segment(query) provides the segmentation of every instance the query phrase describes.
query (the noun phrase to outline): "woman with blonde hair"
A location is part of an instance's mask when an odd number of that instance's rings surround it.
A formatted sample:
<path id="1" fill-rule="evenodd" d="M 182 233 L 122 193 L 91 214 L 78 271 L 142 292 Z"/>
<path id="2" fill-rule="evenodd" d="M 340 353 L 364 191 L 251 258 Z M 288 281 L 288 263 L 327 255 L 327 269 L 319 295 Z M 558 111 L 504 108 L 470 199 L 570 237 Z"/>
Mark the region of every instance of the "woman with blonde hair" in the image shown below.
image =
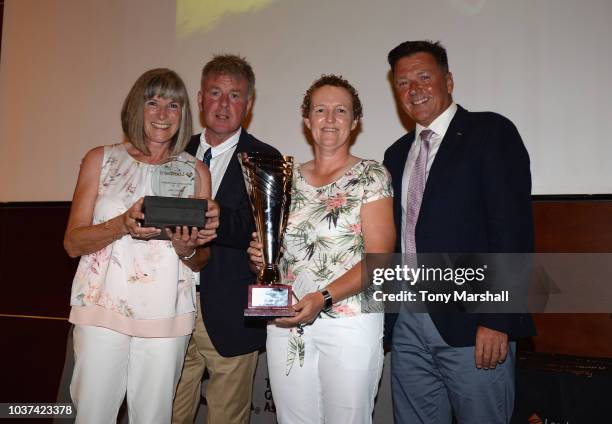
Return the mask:
<path id="1" fill-rule="evenodd" d="M 219 209 L 210 201 L 207 228 L 199 231 L 195 228 L 176 227 L 173 232 L 166 228 L 169 240 L 152 240 L 162 231 L 141 226 L 143 196 L 153 194 L 151 180 L 157 166 L 173 155 L 196 168 L 196 197 L 210 197 L 210 175 L 207 167 L 183 151 L 192 133 L 192 121 L 187 92 L 179 76 L 169 69 L 154 69 L 144 73 L 135 83 L 124 102 L 121 114 L 122 126 L 127 142 L 97 147 L 88 152 L 82 162 L 64 240 L 65 249 L 71 257 L 81 257 L 72 287 L 70 322 L 74 324 L 75 365 L 70 390 L 77 412 L 76 421 L 89 424 L 114 422 L 126 392 L 130 423 L 170 423 L 174 391 L 181 372 L 183 357 L 194 323 L 194 288 L 192 270 L 198 271 L 207 260 L 209 253 L 205 243 L 214 238 Z"/>

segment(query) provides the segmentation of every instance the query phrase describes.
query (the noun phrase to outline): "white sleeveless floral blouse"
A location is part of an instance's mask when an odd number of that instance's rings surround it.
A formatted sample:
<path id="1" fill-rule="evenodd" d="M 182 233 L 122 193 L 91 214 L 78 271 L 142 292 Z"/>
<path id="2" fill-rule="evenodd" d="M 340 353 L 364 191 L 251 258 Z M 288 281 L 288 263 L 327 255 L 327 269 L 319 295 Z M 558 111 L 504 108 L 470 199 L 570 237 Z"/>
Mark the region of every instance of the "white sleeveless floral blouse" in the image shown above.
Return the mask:
<path id="1" fill-rule="evenodd" d="M 362 205 L 377 200 L 393 196 L 390 176 L 385 167 L 373 160 L 361 160 L 349 169 L 345 174 L 335 181 L 321 187 L 310 186 L 298 169 L 294 170 L 290 211 L 283 243 L 283 253 L 279 265 L 284 283 L 293 286 L 294 293 L 300 298 L 308 293 L 322 289 L 353 267 L 362 260 L 365 251 L 360 212 Z M 334 304 L 330 312 L 321 314 L 320 318 L 330 318 L 354 316 L 362 313 L 365 297 L 361 293 Z"/>
<path id="2" fill-rule="evenodd" d="M 141 337 L 173 337 L 192 334 L 195 314 L 195 289 L 192 272 L 178 257 L 169 240 L 137 240 L 127 235 L 94 253 L 82 256 L 72 285 L 70 322 L 74 324 L 99 326 L 111 329 L 124 334 Z M 102 223 L 123 213 L 141 197 L 151 194 L 151 177 L 156 166 L 136 161 L 126 150 L 127 144 L 104 146 L 104 156 L 93 217 L 93 224 Z M 183 152 L 181 158 L 195 164 L 195 157 Z"/>

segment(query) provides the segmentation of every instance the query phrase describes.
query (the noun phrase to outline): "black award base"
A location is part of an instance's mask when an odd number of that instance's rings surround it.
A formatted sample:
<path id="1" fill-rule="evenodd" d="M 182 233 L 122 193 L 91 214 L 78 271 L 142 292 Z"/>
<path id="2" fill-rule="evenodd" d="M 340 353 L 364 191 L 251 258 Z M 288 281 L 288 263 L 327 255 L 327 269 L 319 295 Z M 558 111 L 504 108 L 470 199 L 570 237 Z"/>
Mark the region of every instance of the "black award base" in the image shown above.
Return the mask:
<path id="1" fill-rule="evenodd" d="M 142 211 L 146 215 L 141 225 L 145 227 L 155 227 L 163 230 L 159 235 L 150 239 L 167 240 L 168 238 L 164 229 L 169 227 L 173 232 L 176 226 L 180 226 L 197 227 L 199 231 L 204 227 L 206 219 L 205 215 L 207 208 L 207 200 L 203 199 L 189 198 L 182 198 L 155 196 L 145 196 Z"/>

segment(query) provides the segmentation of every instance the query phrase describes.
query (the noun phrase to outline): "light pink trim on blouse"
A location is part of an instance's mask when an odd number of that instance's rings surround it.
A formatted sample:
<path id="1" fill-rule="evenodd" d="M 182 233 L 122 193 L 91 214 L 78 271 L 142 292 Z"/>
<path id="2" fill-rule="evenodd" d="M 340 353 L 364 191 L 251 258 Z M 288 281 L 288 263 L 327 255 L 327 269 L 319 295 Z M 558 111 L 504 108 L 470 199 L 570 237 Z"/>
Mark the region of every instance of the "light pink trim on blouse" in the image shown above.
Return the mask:
<path id="1" fill-rule="evenodd" d="M 136 319 L 123 316 L 111 310 L 95 305 L 88 306 L 72 306 L 69 318 L 69 322 L 76 325 L 86 325 L 104 327 L 130 336 L 141 337 L 177 337 L 191 334 L 194 328 L 195 312 L 183 314 L 174 317 L 157 319 Z"/>

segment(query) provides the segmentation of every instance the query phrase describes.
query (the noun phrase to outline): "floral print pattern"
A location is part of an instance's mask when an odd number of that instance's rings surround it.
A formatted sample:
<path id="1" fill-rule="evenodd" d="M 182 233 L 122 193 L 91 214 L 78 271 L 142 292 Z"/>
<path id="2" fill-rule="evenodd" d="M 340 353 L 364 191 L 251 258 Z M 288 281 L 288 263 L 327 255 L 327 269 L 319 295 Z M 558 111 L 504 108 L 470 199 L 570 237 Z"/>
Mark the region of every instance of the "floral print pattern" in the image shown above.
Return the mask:
<path id="1" fill-rule="evenodd" d="M 305 294 L 322 289 L 360 262 L 365 252 L 360 211 L 362 204 L 393 196 L 390 176 L 384 166 L 373 160 L 361 160 L 336 181 L 321 187 L 310 186 L 297 168 L 294 173 L 290 211 L 287 227 L 283 241 L 283 251 L 279 264 L 284 284 L 291 285 L 297 298 L 301 299 Z M 332 309 L 318 317 L 323 319 L 355 316 L 361 314 L 364 295 L 361 293 L 334 304 Z M 293 328 L 289 336 L 286 373 L 289 373 L 296 359 L 303 365 L 305 350 L 300 328 Z"/>
<path id="2" fill-rule="evenodd" d="M 141 320 L 148 319 L 168 319 L 194 311 L 193 274 L 178 258 L 170 242 L 165 240 L 136 240 L 127 235 L 96 252 L 82 256 L 72 285 L 71 307 L 102 307 L 124 317 Z M 142 196 L 152 194 L 151 179 L 155 166 L 136 161 L 128 154 L 124 143 L 105 147 L 97 198 L 94 208 L 93 225 L 104 222 L 123 213 Z M 183 152 L 182 158 L 195 164 L 195 158 Z"/>
<path id="3" fill-rule="evenodd" d="M 322 289 L 361 261 L 364 253 L 364 242 L 361 227 L 360 209 L 363 204 L 383 198 L 393 196 L 390 177 L 386 169 L 376 161 L 368 160 L 361 160 L 336 181 L 318 188 L 310 185 L 298 170 L 294 171 L 290 212 L 283 242 L 283 253 L 279 263 L 284 284 L 293 284 L 300 280 L 294 290 L 299 298 L 310 292 Z M 361 313 L 361 295 L 359 294 L 335 304 L 331 312 L 325 318 L 356 315 Z"/>

